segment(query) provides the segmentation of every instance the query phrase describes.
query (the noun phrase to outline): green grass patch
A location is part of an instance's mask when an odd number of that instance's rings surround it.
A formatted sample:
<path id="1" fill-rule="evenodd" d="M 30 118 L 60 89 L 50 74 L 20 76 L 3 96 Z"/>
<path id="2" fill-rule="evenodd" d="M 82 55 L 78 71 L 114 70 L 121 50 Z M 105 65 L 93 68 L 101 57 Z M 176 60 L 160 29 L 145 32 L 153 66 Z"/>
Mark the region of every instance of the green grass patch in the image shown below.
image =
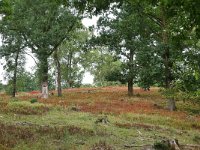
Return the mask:
<path id="1" fill-rule="evenodd" d="M 40 103 L 32 103 L 28 101 L 12 101 L 8 102 L 4 102 L 5 107 L 1 109 L 5 112 L 8 113 L 22 114 L 27 115 L 31 115 L 42 114 L 49 111 L 50 107 L 50 106 Z"/>

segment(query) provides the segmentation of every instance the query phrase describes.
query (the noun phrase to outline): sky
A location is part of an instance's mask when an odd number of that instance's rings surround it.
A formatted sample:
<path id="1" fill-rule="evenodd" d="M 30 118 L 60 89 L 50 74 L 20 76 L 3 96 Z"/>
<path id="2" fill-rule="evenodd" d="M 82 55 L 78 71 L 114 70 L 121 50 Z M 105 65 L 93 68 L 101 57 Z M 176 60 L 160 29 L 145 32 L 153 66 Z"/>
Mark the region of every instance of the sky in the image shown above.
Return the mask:
<path id="1" fill-rule="evenodd" d="M 88 28 L 89 27 L 94 25 L 95 27 L 98 19 L 99 18 L 94 16 L 90 19 L 91 18 L 84 18 L 82 21 L 83 25 Z M 27 71 L 31 72 L 34 66 L 35 66 L 35 62 L 34 61 L 32 57 L 31 59 L 31 56 L 26 55 L 27 62 L 25 67 Z M 91 72 L 86 72 L 84 75 L 82 82 L 84 84 L 93 84 L 93 82 L 94 76 L 89 73 Z M 0 59 L 0 82 L 2 81 L 5 85 L 6 81 L 4 80 L 4 76 L 3 65 L 3 61 L 4 60 Z M 1 39 L 2 39 L 0 34 L 0 47 L 2 44 Z"/>
<path id="2" fill-rule="evenodd" d="M 84 26 L 89 27 L 94 25 L 95 26 L 96 26 L 98 18 L 99 17 L 93 16 L 91 19 L 87 18 L 83 19 L 82 22 Z M 84 84 L 93 84 L 93 82 L 94 76 L 89 73 L 91 72 L 86 72 L 84 75 L 82 82 Z"/>

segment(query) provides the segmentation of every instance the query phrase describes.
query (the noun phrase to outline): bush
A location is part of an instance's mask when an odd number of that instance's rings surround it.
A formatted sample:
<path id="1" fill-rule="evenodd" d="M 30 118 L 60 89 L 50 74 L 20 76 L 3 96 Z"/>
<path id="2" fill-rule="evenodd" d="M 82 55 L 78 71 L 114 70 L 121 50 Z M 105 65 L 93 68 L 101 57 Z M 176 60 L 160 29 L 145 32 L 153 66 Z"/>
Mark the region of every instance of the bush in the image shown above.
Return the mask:
<path id="1" fill-rule="evenodd" d="M 30 100 L 30 103 L 35 103 L 39 101 L 35 98 L 34 98 Z"/>
<path id="2" fill-rule="evenodd" d="M 194 142 L 198 144 L 200 144 L 200 136 L 199 135 L 195 135 L 193 139 Z"/>
<path id="3" fill-rule="evenodd" d="M 155 142 L 153 146 L 155 149 L 156 150 L 170 150 L 170 147 L 167 142 L 161 141 L 163 142 Z"/>
<path id="4" fill-rule="evenodd" d="M 5 86 L 5 90 L 6 94 L 11 95 L 12 95 L 13 89 L 12 85 L 10 84 L 9 84 Z"/>
<path id="5" fill-rule="evenodd" d="M 3 84 L 1 82 L 0 84 L 0 92 L 5 90 L 3 89 L 5 88 Z M 1 81 L 1 80 L 0 79 L 0 81 Z"/>
<path id="6" fill-rule="evenodd" d="M 183 100 L 184 102 L 186 101 L 190 101 L 197 104 L 200 104 L 200 90 L 198 89 L 193 90 L 195 91 L 188 90 L 182 87 L 184 86 L 181 81 L 177 81 L 172 83 L 170 88 L 168 89 L 162 89 L 160 90 L 161 94 L 165 96 L 168 99 L 173 99 L 177 101 L 178 100 Z"/>
<path id="7" fill-rule="evenodd" d="M 177 89 L 173 88 L 168 88 L 170 89 L 160 89 L 161 94 L 163 95 L 168 99 L 176 99 L 177 95 L 177 91 L 178 93 Z"/>

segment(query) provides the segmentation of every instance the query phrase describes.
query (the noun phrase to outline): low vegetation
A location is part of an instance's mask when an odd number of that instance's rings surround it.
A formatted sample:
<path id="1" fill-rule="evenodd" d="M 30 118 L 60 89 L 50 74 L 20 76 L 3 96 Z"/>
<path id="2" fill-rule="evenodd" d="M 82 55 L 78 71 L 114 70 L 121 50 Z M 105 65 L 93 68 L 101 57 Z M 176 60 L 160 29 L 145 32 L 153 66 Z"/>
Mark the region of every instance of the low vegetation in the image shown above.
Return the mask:
<path id="1" fill-rule="evenodd" d="M 180 145 L 185 150 L 188 145 L 193 149 L 199 149 L 198 144 L 200 144 L 200 114 L 200 105 L 195 105 L 195 111 L 190 108 L 192 104 L 180 101 L 177 103 L 178 110 L 174 112 L 168 111 L 165 107 L 166 100 L 160 94 L 157 88 L 152 88 L 149 92 L 135 87 L 135 96 L 129 98 L 126 94 L 126 87 L 105 87 L 103 88 L 92 88 L 70 89 L 64 91 L 63 96 L 59 98 L 53 95 L 47 100 L 37 98 L 37 92 L 33 92 L 24 94 L 19 93 L 15 99 L 11 99 L 7 96 L 1 93 L 0 106 L 0 149 L 29 150 L 55 150 L 59 149 L 64 150 L 74 149 L 81 150 L 104 150 L 139 149 L 163 147 L 162 141 L 173 140 L 177 139 Z"/>

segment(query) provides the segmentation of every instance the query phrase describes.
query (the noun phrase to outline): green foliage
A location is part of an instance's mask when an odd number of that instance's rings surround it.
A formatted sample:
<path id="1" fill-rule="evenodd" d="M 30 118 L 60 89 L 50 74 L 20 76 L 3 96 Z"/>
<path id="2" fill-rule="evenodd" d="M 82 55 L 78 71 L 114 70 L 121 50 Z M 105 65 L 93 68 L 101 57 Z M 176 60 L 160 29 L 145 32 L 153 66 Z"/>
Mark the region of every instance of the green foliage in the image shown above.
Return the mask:
<path id="1" fill-rule="evenodd" d="M 17 77 L 17 88 L 19 92 L 26 92 L 36 90 L 38 90 L 38 85 L 36 81 L 36 77 L 34 76 L 35 75 L 25 71 L 20 71 Z"/>
<path id="2" fill-rule="evenodd" d="M 17 91 L 25 91 L 36 90 L 38 85 L 49 80 L 49 88 L 54 89 L 54 74 L 49 77 L 48 70 L 53 67 L 49 62 L 49 57 L 56 51 L 60 51 L 58 55 L 60 62 L 61 74 L 63 87 L 80 87 L 83 76 L 85 70 L 89 70 L 95 77 L 95 82 L 100 86 L 120 84 L 119 83 L 137 84 L 142 88 L 147 89 L 152 85 L 158 85 L 167 89 L 163 90 L 163 94 L 168 98 L 179 100 L 190 100 L 199 104 L 200 76 L 200 57 L 199 53 L 200 47 L 199 34 L 200 36 L 199 17 L 199 1 L 194 2 L 181 0 L 174 1 L 170 0 L 152 1 L 148 0 L 142 1 L 108 0 L 110 1 L 90 0 L 86 1 L 42 0 L 0 0 L 0 12 L 2 19 L 0 22 L 0 32 L 3 37 L 3 44 L 0 49 L 0 57 L 6 59 L 6 64 L 4 68 L 7 72 L 8 84 L 5 91 L 10 94 Z M 38 60 L 37 78 L 24 71 L 25 59 L 24 54 L 27 53 L 27 47 L 33 52 Z M 97 36 L 91 35 L 82 27 L 81 22 L 82 16 L 91 14 L 100 14 L 96 29 L 94 27 L 92 31 L 98 31 Z M 85 45 L 90 36 L 93 36 L 89 43 L 90 49 L 85 50 Z M 0 84 L 0 90 L 3 88 Z"/>
<path id="3" fill-rule="evenodd" d="M 184 83 L 179 80 L 177 82 L 173 82 L 171 87 L 168 89 L 161 89 L 161 92 L 166 98 L 171 99 L 177 100 L 188 101 L 198 104 L 200 104 L 200 90 L 198 89 L 194 89 L 190 87 L 186 87 Z M 188 86 L 191 85 L 191 86 L 194 84 L 188 84 Z"/>
<path id="4" fill-rule="evenodd" d="M 35 103 L 39 101 L 35 98 L 32 98 L 30 101 L 30 103 Z"/>
<path id="5" fill-rule="evenodd" d="M 71 6 L 67 5 L 62 5 L 62 2 L 45 0 L 46 1 L 35 0 L 37 1 L 28 0 L 24 0 L 20 1 L 13 1 L 12 3 L 8 3 L 10 8 L 12 8 L 12 13 L 8 13 L 1 21 L 2 28 L 1 32 L 10 36 L 7 38 L 11 44 L 3 45 L 10 48 L 8 49 L 15 52 L 23 49 L 24 48 L 30 48 L 36 55 L 39 61 L 38 65 L 39 69 L 40 76 L 40 82 L 47 82 L 48 78 L 48 58 L 61 44 L 65 40 L 70 37 L 70 32 L 76 30 L 77 28 L 81 28 L 80 19 L 77 13 L 73 11 Z M 12 43 L 14 43 L 15 49 L 12 48 Z M 12 52 L 6 51 L 8 55 Z M 15 40 L 18 42 L 12 42 Z"/>
<path id="6" fill-rule="evenodd" d="M 159 142 L 155 142 L 153 148 L 154 146 L 155 150 L 170 150 L 169 145 L 168 147 L 167 143 Z"/>
<path id="7" fill-rule="evenodd" d="M 12 95 L 13 88 L 12 83 L 10 80 L 6 86 L 5 85 L 5 90 L 6 94 L 11 95 Z"/>
<path id="8" fill-rule="evenodd" d="M 78 0 L 74 0 L 73 3 L 76 8 L 78 8 L 78 10 L 82 12 L 86 12 L 90 14 L 96 15 L 100 13 L 105 10 L 108 10 L 110 5 L 110 4 L 115 3 L 119 6 L 122 5 L 123 1 L 119 0 L 110 0 L 106 1 L 96 0 L 88 0 L 82 1 Z"/>
<path id="9" fill-rule="evenodd" d="M 200 90 L 200 79 L 196 77 L 196 75 L 192 72 L 194 71 L 187 71 L 186 69 L 186 71 L 179 75 L 179 79 L 175 81 L 176 87 L 177 88 L 182 91 L 189 92 L 193 92 L 198 90 L 199 88 Z"/>
<path id="10" fill-rule="evenodd" d="M 87 40 L 89 35 L 88 31 L 84 31 L 80 30 L 82 31 L 75 31 L 70 33 L 70 37 L 61 44 L 58 51 L 58 56 L 60 63 L 61 71 L 61 75 L 62 79 L 61 83 L 64 88 L 71 87 L 80 87 L 84 72 L 84 70 L 82 70 L 82 66 L 83 66 L 85 62 L 84 61 L 83 48 L 86 43 L 86 39 Z"/>
<path id="11" fill-rule="evenodd" d="M 163 95 L 168 99 L 175 99 L 177 95 L 177 91 L 178 93 L 177 89 L 173 88 L 165 89 L 164 88 L 160 90 L 161 94 Z"/>
<path id="12" fill-rule="evenodd" d="M 0 91 L 4 90 L 4 86 L 1 82 L 0 85 Z"/>
<path id="13" fill-rule="evenodd" d="M 2 27 L 0 32 L 2 35 L 3 36 L 2 45 L 0 48 L 0 58 L 4 58 L 6 60 L 6 64 L 4 66 L 4 70 L 6 70 L 7 76 L 7 80 L 12 80 L 12 90 L 9 86 L 7 90 L 9 94 L 12 94 L 12 96 L 15 96 L 16 90 L 16 80 L 19 69 L 22 69 L 25 63 L 25 59 L 24 54 L 25 44 L 24 44 L 21 36 L 18 32 L 14 30 L 15 31 L 10 30 L 7 26 L 9 21 L 8 22 L 7 18 L 3 18 L 3 21 L 0 22 L 0 26 Z"/>
<path id="14" fill-rule="evenodd" d="M 5 16 L 7 20 L 8 19 L 12 16 L 9 16 L 12 14 L 13 10 L 12 11 L 12 6 L 11 6 L 13 2 L 13 0 L 1 0 L 0 3 L 0 14 Z"/>
<path id="15" fill-rule="evenodd" d="M 38 90 L 38 83 L 37 85 L 36 77 L 32 74 L 23 70 L 21 70 L 17 75 L 17 85 L 16 83 L 17 92 L 27 92 L 29 91 Z M 13 80 L 9 80 L 6 86 L 5 85 L 5 90 L 7 94 L 11 95 L 13 90 Z"/>
<path id="16" fill-rule="evenodd" d="M 108 65 L 109 64 L 105 62 L 106 67 L 105 65 L 104 68 L 101 69 L 105 69 L 105 73 L 104 75 L 105 81 L 116 82 L 118 82 L 122 84 L 125 84 L 127 81 L 123 71 L 123 66 L 120 61 L 115 61 L 113 62 Z"/>
<path id="17" fill-rule="evenodd" d="M 132 64 L 129 62 L 126 69 L 129 73 L 128 77 L 133 76 L 138 85 L 144 88 L 146 88 L 156 83 L 163 87 L 169 87 L 172 81 L 184 81 L 185 90 L 194 91 L 198 89 L 199 82 L 197 82 L 198 74 L 198 54 L 199 48 L 195 46 L 198 40 L 195 37 L 195 32 L 191 26 L 191 22 L 186 18 L 190 16 L 190 13 L 184 10 L 177 5 L 179 2 L 174 4 L 170 1 L 157 1 L 153 2 L 147 1 L 143 2 L 138 5 L 137 1 L 127 2 L 123 1 L 123 5 L 121 5 L 121 11 L 117 11 L 116 7 L 110 8 L 116 18 L 112 17 L 105 13 L 106 18 L 100 18 L 99 22 L 101 33 L 102 44 L 108 44 L 110 48 L 126 56 L 130 48 L 134 49 L 135 59 Z M 169 98 L 176 98 L 177 89 L 171 88 L 164 93 Z M 139 39 L 131 41 L 136 35 L 139 35 Z M 131 71 L 130 71 L 130 66 L 134 64 L 135 68 Z M 143 29 L 139 30 L 137 24 L 138 22 Z M 188 70 L 190 71 L 188 75 L 182 78 L 180 77 L 187 74 Z M 189 51 L 183 49 L 188 46 Z M 191 71 L 187 68 L 195 68 Z M 189 66 L 184 66 L 188 62 Z M 126 48 L 122 51 L 121 47 Z M 130 7 L 135 8 L 133 11 Z M 135 19 L 136 15 L 140 16 Z M 105 29 L 109 27 L 109 31 Z M 124 39 L 124 44 L 121 43 Z M 133 45 L 136 45 L 135 50 Z M 121 21 L 118 21 L 119 17 Z M 194 31 L 192 34 L 191 30 Z M 182 44 L 184 41 L 185 45 Z"/>
<path id="18" fill-rule="evenodd" d="M 122 83 L 133 81 L 134 84 L 139 83 L 137 84 L 146 89 L 157 82 L 163 82 L 163 76 L 161 73 L 161 68 L 162 58 L 159 53 L 161 53 L 159 48 L 160 48 L 158 37 L 156 37 L 158 28 L 156 24 L 145 15 L 145 10 L 151 7 L 144 2 L 138 4 L 138 1 L 130 2 L 126 2 L 124 1 L 120 8 L 116 5 L 112 5 L 109 11 L 105 11 L 98 21 L 99 36 L 95 37 L 92 41 L 94 43 L 101 46 L 108 47 L 108 50 L 112 51 L 117 59 L 123 64 L 120 69 L 113 70 L 109 72 L 105 77 L 109 80 L 117 80 L 114 78 L 119 78 L 118 81 L 122 81 Z M 155 40 L 158 46 L 155 48 L 154 44 Z M 111 12 L 113 16 L 109 15 Z"/>
<path id="19" fill-rule="evenodd" d="M 193 139 L 197 144 L 200 144 L 200 136 L 199 135 L 195 135 Z"/>
<path id="20" fill-rule="evenodd" d="M 122 64 L 118 59 L 117 61 L 116 56 L 113 52 L 109 52 L 107 48 L 103 47 L 98 47 L 94 49 L 92 49 L 84 54 L 83 53 L 84 62 L 83 67 L 90 71 L 93 76 L 94 74 L 94 83 L 99 86 L 105 85 L 104 84 L 104 83 L 109 82 L 121 82 L 122 84 L 126 83 L 126 80 L 123 73 L 123 68 Z"/>

